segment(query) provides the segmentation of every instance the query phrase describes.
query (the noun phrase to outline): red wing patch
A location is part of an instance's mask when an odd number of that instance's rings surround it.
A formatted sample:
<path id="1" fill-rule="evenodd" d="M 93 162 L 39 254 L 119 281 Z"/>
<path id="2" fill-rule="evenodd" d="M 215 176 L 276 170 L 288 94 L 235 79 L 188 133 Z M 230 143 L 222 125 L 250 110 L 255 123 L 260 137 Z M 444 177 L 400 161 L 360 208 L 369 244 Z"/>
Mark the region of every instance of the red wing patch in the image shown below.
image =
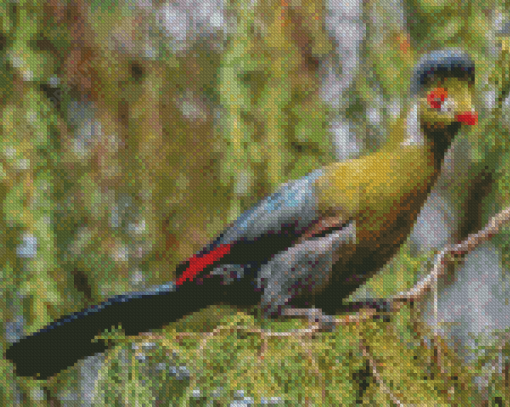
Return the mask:
<path id="1" fill-rule="evenodd" d="M 194 256 L 188 260 L 189 264 L 182 274 L 180 278 L 175 282 L 176 286 L 183 284 L 186 280 L 193 281 L 198 274 L 205 268 L 210 265 L 216 262 L 222 258 L 230 252 L 232 244 L 225 244 L 217 246 L 217 248 L 201 257 Z"/>

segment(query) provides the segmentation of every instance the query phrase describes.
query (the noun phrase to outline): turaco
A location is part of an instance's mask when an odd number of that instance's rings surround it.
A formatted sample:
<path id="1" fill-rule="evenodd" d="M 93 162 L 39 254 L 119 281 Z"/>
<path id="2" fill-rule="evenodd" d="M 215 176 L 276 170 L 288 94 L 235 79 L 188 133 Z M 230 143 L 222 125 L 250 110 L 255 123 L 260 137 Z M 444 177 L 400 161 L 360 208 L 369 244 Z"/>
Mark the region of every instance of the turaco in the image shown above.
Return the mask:
<path id="1" fill-rule="evenodd" d="M 423 56 L 414 69 L 410 89 L 413 102 L 408 112 L 394 126 L 386 144 L 377 152 L 360 158 L 337 163 L 318 169 L 299 179 L 288 182 L 242 215 L 212 242 L 177 267 L 177 280 L 145 291 L 116 296 L 96 306 L 66 316 L 12 344 L 6 352 L 6 357 L 15 363 L 17 374 L 45 379 L 73 365 L 79 359 L 105 350 L 106 344 L 91 340 L 103 331 L 120 325 L 128 336 L 164 326 L 209 305 L 222 303 L 240 306 L 253 306 L 268 317 L 280 315 L 292 307 L 315 307 L 330 315 L 343 309 L 343 300 L 377 271 L 395 254 L 408 235 L 426 199 L 440 172 L 444 156 L 461 126 L 477 124 L 477 115 L 472 106 L 472 90 L 475 79 L 475 65 L 468 54 L 458 49 L 446 49 L 431 52 Z"/>

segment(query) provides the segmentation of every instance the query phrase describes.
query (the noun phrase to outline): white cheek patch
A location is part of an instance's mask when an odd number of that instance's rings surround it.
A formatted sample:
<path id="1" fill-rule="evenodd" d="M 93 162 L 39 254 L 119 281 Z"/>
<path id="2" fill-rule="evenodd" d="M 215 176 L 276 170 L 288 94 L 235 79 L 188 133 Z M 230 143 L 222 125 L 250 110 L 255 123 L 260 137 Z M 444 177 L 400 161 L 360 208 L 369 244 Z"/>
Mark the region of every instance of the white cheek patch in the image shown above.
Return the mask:
<path id="1" fill-rule="evenodd" d="M 454 111 L 455 109 L 455 104 L 454 100 L 450 98 L 446 98 L 442 104 L 440 109 L 441 113 L 450 113 Z"/>

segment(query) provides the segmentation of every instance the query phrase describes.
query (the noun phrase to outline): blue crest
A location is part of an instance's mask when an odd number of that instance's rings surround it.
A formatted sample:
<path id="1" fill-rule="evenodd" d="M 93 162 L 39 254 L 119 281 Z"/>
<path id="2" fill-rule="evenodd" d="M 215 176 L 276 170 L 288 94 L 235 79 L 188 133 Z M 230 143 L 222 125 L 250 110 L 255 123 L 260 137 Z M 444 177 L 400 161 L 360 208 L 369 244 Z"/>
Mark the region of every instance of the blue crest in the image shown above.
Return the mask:
<path id="1" fill-rule="evenodd" d="M 410 91 L 412 96 L 416 95 L 423 87 L 438 77 L 454 77 L 463 78 L 467 77 L 470 83 L 474 83 L 475 77 L 475 66 L 474 62 L 468 54 L 460 49 L 456 48 L 447 48 L 449 49 L 436 50 L 423 55 L 415 67 L 411 81 L 411 86 Z"/>

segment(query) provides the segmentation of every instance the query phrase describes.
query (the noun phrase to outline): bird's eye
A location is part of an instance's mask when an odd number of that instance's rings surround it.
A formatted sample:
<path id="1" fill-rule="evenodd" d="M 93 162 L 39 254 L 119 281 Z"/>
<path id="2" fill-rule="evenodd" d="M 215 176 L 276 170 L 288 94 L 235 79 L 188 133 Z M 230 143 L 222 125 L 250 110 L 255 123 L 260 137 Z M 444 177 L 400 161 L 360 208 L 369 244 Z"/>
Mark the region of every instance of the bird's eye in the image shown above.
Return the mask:
<path id="1" fill-rule="evenodd" d="M 436 109 L 440 109 L 443 103 L 448 96 L 446 89 L 442 88 L 435 88 L 427 94 L 427 101 L 430 107 Z"/>

